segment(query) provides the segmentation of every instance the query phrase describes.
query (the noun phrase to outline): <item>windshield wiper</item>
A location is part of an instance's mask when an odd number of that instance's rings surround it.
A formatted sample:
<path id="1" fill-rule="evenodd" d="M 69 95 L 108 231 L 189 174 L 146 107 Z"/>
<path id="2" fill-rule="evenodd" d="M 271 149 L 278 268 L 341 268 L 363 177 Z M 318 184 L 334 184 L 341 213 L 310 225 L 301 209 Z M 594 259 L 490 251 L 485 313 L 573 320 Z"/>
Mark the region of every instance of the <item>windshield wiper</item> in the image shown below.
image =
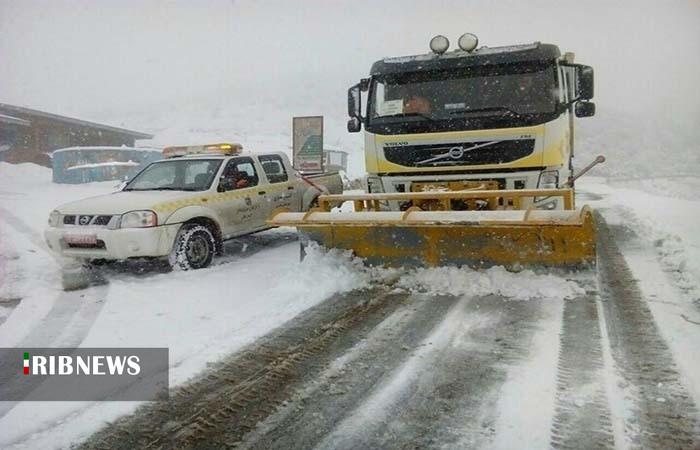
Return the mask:
<path id="1" fill-rule="evenodd" d="M 521 114 L 517 112 L 505 107 L 488 107 L 484 108 L 472 109 L 466 108 L 450 111 L 450 115 L 458 114 L 471 113 L 494 112 L 505 112 L 517 115 Z"/>
<path id="2" fill-rule="evenodd" d="M 424 113 L 418 112 L 406 112 L 402 113 L 399 113 L 387 115 L 379 116 L 375 119 L 393 118 L 416 117 L 420 117 L 429 121 L 434 121 L 434 118 Z"/>
<path id="3" fill-rule="evenodd" d="M 156 188 L 146 188 L 142 189 L 136 188 L 125 188 L 124 191 L 150 191 L 171 190 L 182 190 L 177 188 L 169 187 L 158 187 Z"/>

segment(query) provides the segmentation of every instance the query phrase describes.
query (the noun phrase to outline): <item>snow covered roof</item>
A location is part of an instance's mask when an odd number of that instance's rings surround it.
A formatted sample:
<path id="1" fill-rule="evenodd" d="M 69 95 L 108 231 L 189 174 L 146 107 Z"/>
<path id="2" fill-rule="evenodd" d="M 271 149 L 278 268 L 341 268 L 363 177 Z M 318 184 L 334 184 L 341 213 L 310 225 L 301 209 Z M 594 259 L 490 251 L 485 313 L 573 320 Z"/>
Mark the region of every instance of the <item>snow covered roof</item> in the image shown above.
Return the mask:
<path id="1" fill-rule="evenodd" d="M 20 118 L 2 114 L 0 114 L 0 121 L 1 123 L 5 123 L 24 126 L 28 126 L 30 125 L 30 121 L 26 120 Z"/>
<path id="2" fill-rule="evenodd" d="M 115 161 L 111 162 L 107 162 L 86 164 L 77 165 L 69 167 L 66 170 L 68 171 L 81 169 L 103 167 L 108 167 L 127 166 L 132 167 L 141 165 L 140 163 L 132 161 L 126 161 L 128 162 L 120 161 Z"/>
<path id="3" fill-rule="evenodd" d="M 162 151 L 160 149 L 141 147 L 114 146 L 79 146 L 77 147 L 71 147 L 59 149 L 53 151 L 54 155 L 56 153 L 71 151 L 137 151 L 152 152 L 156 152 L 160 153 Z"/>
<path id="4" fill-rule="evenodd" d="M 152 139 L 153 135 L 136 131 L 106 125 L 54 114 L 28 108 L 2 103 L 0 103 L 0 113 L 7 114 L 14 114 L 53 120 L 59 122 L 98 129 L 115 133 L 132 136 L 136 139 Z M 26 117 L 22 118 L 7 116 L 12 118 L 26 121 Z"/>

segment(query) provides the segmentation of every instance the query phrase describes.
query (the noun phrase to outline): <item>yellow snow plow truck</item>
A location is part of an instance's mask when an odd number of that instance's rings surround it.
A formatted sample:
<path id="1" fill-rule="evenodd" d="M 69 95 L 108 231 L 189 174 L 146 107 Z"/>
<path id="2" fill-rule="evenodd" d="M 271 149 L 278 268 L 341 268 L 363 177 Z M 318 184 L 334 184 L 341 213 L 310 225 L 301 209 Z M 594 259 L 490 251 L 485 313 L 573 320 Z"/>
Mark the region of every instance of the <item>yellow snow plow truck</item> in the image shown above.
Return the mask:
<path id="1" fill-rule="evenodd" d="M 459 49 L 448 51 L 449 41 L 443 35 L 432 38 L 429 54 L 384 59 L 373 63 L 370 76 L 348 90 L 349 132 L 357 132 L 365 125 L 366 193 L 319 196 L 318 207 L 306 213 L 277 212 L 269 223 L 280 226 L 297 226 L 305 240 L 315 241 L 326 247 L 348 249 L 371 264 L 400 265 L 465 265 L 476 267 L 495 265 L 518 266 L 537 265 L 578 266 L 595 262 L 595 241 L 592 211 L 587 207 L 575 207 L 574 180 L 605 158 L 599 157 L 576 175 L 573 169 L 574 118 L 594 115 L 592 67 L 573 63 L 573 53 L 560 54 L 558 46 L 540 43 L 479 49 L 477 37 L 468 33 L 459 38 Z M 352 201 L 353 211 L 340 205 Z"/>

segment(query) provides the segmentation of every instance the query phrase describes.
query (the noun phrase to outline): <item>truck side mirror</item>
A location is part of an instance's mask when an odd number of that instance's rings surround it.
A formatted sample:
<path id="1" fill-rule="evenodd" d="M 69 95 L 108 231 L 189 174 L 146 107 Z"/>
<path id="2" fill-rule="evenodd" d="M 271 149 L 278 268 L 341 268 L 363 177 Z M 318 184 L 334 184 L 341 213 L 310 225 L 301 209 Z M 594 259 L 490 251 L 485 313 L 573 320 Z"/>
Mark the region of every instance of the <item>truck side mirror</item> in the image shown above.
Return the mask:
<path id="1" fill-rule="evenodd" d="M 592 117 L 595 113 L 595 103 L 586 101 L 580 101 L 575 104 L 575 113 L 576 117 Z"/>
<path id="2" fill-rule="evenodd" d="M 361 124 L 360 120 L 356 117 L 354 117 L 347 121 L 347 131 L 352 133 L 359 132 L 361 129 Z"/>
<path id="3" fill-rule="evenodd" d="M 361 88 L 359 83 L 348 89 L 348 115 L 352 118 L 361 118 Z"/>
<path id="4" fill-rule="evenodd" d="M 590 66 L 581 65 L 577 67 L 577 79 L 578 99 L 591 100 L 594 96 L 594 69 Z"/>

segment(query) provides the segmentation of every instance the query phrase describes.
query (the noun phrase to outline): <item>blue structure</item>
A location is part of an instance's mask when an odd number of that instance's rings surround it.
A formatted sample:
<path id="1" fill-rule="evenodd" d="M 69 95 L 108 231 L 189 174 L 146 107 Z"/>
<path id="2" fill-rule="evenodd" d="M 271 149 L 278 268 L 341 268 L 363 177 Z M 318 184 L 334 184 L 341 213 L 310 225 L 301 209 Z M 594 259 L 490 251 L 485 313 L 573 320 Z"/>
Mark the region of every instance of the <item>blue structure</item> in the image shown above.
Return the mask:
<path id="1" fill-rule="evenodd" d="M 92 182 L 115 180 L 123 180 L 131 177 L 151 162 L 162 159 L 162 154 L 160 150 L 147 148 L 121 147 L 72 147 L 55 150 L 52 155 L 53 175 L 53 182 L 58 183 L 76 184 Z"/>

